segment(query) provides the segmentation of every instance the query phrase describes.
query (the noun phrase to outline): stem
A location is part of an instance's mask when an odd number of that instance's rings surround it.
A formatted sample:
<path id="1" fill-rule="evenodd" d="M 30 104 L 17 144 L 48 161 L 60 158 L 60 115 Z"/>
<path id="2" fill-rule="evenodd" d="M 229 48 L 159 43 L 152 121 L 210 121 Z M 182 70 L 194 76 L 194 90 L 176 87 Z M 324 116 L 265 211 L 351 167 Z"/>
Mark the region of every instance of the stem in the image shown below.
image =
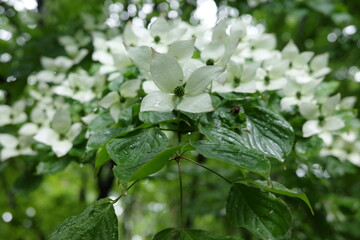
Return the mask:
<path id="1" fill-rule="evenodd" d="M 177 161 L 178 168 L 179 180 L 180 196 L 180 224 L 182 230 L 183 227 L 183 197 L 182 182 L 181 167 L 181 163 L 179 158 Z"/>
<path id="2" fill-rule="evenodd" d="M 220 174 L 209 168 L 189 158 L 182 156 L 180 157 L 195 164 L 211 172 L 221 178 L 225 181 L 230 184 L 232 184 L 232 182 Z"/>
<path id="3" fill-rule="evenodd" d="M 180 111 L 178 111 L 177 118 L 177 130 L 178 138 L 178 142 L 181 143 L 181 139 L 180 124 Z"/>
<path id="4" fill-rule="evenodd" d="M 127 194 L 125 193 L 122 194 L 117 198 L 114 200 L 113 199 L 113 204 L 114 204 L 118 201 L 125 195 Z M 140 179 L 139 179 L 135 181 L 125 190 L 127 191 L 131 189 L 137 182 L 139 182 Z"/>

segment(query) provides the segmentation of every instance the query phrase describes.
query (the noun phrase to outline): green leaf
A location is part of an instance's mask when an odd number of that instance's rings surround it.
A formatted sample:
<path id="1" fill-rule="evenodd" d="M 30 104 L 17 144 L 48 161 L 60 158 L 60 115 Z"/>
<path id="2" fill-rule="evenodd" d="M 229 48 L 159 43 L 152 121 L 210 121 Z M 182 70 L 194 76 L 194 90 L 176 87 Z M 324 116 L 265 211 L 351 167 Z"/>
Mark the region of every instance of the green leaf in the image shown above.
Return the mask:
<path id="1" fill-rule="evenodd" d="M 169 228 L 164 230 L 163 230 L 158 233 L 154 236 L 153 240 L 176 240 L 180 239 L 180 235 L 181 231 L 178 230 L 173 228 Z"/>
<path id="2" fill-rule="evenodd" d="M 240 145 L 228 144 L 222 144 L 203 141 L 192 143 L 192 144 L 199 153 L 205 157 L 215 159 L 225 163 L 227 163 L 255 173 L 265 178 L 269 178 L 270 168 L 270 162 L 265 155 L 254 150 L 245 147 Z"/>
<path id="3" fill-rule="evenodd" d="M 139 118 L 142 122 L 146 123 L 150 123 L 155 124 L 167 121 L 175 121 L 177 118 L 173 112 L 155 112 L 149 111 L 151 112 L 140 112 L 139 114 Z"/>
<path id="4" fill-rule="evenodd" d="M 134 129 L 133 128 L 132 126 L 131 126 L 127 126 L 129 127 L 119 128 L 109 128 L 103 129 L 99 131 L 92 133 L 88 141 L 87 146 L 87 150 L 91 150 L 96 149 L 102 146 L 112 138 L 125 134 Z"/>
<path id="5" fill-rule="evenodd" d="M 331 1 L 325 0 L 319 0 L 315 2 L 311 1 L 307 2 L 307 5 L 311 8 L 324 14 L 325 15 L 330 15 L 334 10 L 334 5 Z"/>
<path id="6" fill-rule="evenodd" d="M 235 240 L 235 238 L 231 237 L 226 237 L 211 233 L 201 230 L 180 230 L 172 228 L 168 228 L 168 229 L 163 230 L 155 235 L 153 239 L 154 240 Z"/>
<path id="7" fill-rule="evenodd" d="M 233 131 L 223 127 L 216 127 L 208 124 L 206 125 L 199 125 L 199 131 L 203 134 L 212 142 L 220 143 L 237 144 L 242 145 L 241 139 L 240 141 L 241 136 Z"/>
<path id="8" fill-rule="evenodd" d="M 69 158 L 65 157 L 61 157 L 63 158 L 49 158 L 48 161 L 41 161 L 36 167 L 36 173 L 39 174 L 50 174 L 55 173 L 61 171 L 67 167 L 70 161 Z"/>
<path id="9" fill-rule="evenodd" d="M 250 94 L 239 93 L 235 93 L 233 92 L 231 93 L 218 93 L 218 95 L 219 95 L 223 98 L 227 100 L 245 100 L 251 97 L 247 96 Z"/>
<path id="10" fill-rule="evenodd" d="M 264 108 L 258 107 L 254 107 L 250 108 L 245 108 L 246 122 L 246 129 L 250 132 L 240 132 L 242 144 L 250 148 L 258 150 L 268 155 L 276 158 L 280 160 L 280 161 L 284 161 L 286 156 L 289 154 L 292 149 L 294 142 L 294 135 L 293 130 L 290 124 L 284 120 L 281 116 L 274 113 Z"/>
<path id="11" fill-rule="evenodd" d="M 114 172 L 116 176 L 120 181 L 123 186 L 126 187 L 128 182 L 132 179 L 133 174 L 142 166 L 154 157 L 160 152 L 164 150 L 168 143 L 168 141 L 164 133 L 158 128 L 152 128 L 148 129 L 143 129 L 123 138 L 113 139 L 107 143 L 106 148 L 109 155 L 115 162 L 118 165 L 114 167 Z"/>
<path id="12" fill-rule="evenodd" d="M 131 180 L 135 180 L 143 178 L 151 174 L 158 172 L 163 166 L 167 164 L 168 160 L 173 156 L 175 152 L 183 147 L 183 145 L 179 145 L 174 147 L 166 149 L 155 156 L 153 158 L 143 165 L 136 171 Z"/>
<path id="13" fill-rule="evenodd" d="M 135 114 L 134 107 L 135 109 L 138 104 L 134 104 L 136 105 L 131 106 L 121 110 L 121 111 L 118 117 L 119 123 L 126 126 L 132 123 L 134 114 Z"/>
<path id="14" fill-rule="evenodd" d="M 36 190 L 41 184 L 44 178 L 43 175 L 36 175 L 31 171 L 25 171 L 17 178 L 12 189 L 13 192 L 17 194 L 25 194 L 29 195 L 32 191 Z"/>
<path id="15" fill-rule="evenodd" d="M 295 146 L 295 148 L 296 154 L 306 159 L 317 156 L 320 152 L 323 147 L 323 141 L 317 136 L 313 136 L 313 137 L 305 139 L 297 139 Z"/>
<path id="16" fill-rule="evenodd" d="M 124 78 L 120 73 L 119 76 L 118 76 L 109 83 L 109 89 L 112 91 L 119 91 L 120 89 L 120 85 L 123 83 L 124 79 Z"/>
<path id="17" fill-rule="evenodd" d="M 234 184 L 231 189 L 229 195 L 226 208 L 228 217 L 231 223 L 237 226 L 246 228 L 247 229 L 262 239 L 288 239 L 290 236 L 290 231 L 292 218 L 289 210 L 286 204 L 281 199 L 277 198 L 273 195 L 256 188 L 247 186 L 242 184 Z"/>
<path id="18" fill-rule="evenodd" d="M 101 112 L 96 118 L 91 121 L 88 127 L 90 131 L 95 131 L 107 128 L 108 127 L 112 124 L 114 123 L 114 121 L 109 112 Z"/>
<path id="19" fill-rule="evenodd" d="M 304 201 L 308 206 L 312 214 L 314 215 L 314 212 L 312 207 L 305 193 L 299 193 L 293 190 L 291 190 L 286 187 L 280 183 L 273 181 L 272 182 L 272 187 L 268 186 L 268 182 L 266 181 L 257 180 L 255 181 L 251 181 L 251 183 L 267 191 L 273 192 L 274 193 L 283 195 L 291 197 L 295 197 L 300 199 Z"/>
<path id="20" fill-rule="evenodd" d="M 71 217 L 65 220 L 57 229 L 51 236 L 50 240 L 69 240 L 67 239 L 76 240 L 90 239 L 93 240 L 102 240 L 104 239 L 109 240 L 113 239 L 114 240 L 118 240 L 118 221 L 112 204 L 110 199 L 100 199 L 87 208 L 79 215 Z"/>
<path id="21" fill-rule="evenodd" d="M 106 147 L 102 147 L 100 148 L 99 148 L 96 155 L 95 164 L 95 175 L 97 175 L 101 167 L 102 166 L 111 159 L 107 152 Z"/>

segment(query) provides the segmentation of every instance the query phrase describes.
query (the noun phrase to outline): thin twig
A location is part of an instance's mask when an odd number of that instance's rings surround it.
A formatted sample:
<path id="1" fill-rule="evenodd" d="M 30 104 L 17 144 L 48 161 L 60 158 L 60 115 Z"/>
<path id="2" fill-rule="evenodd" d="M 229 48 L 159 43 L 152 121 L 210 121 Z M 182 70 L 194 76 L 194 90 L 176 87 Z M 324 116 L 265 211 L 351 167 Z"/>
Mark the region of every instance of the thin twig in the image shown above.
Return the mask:
<path id="1" fill-rule="evenodd" d="M 178 168 L 179 180 L 180 196 L 180 224 L 182 230 L 183 227 L 183 198 L 182 181 L 181 168 L 181 164 L 180 159 L 177 160 Z"/>
<path id="2" fill-rule="evenodd" d="M 139 182 L 140 179 L 139 179 L 135 181 L 125 190 L 127 191 L 131 189 L 137 182 Z M 117 198 L 114 200 L 113 199 L 113 204 L 114 204 L 119 200 L 125 195 L 127 194 L 125 193 L 122 194 Z"/>
<path id="3" fill-rule="evenodd" d="M 228 183 L 231 184 L 232 184 L 232 182 L 220 174 L 209 168 L 189 158 L 182 156 L 181 157 L 181 158 L 191 162 L 209 171 L 218 176 Z"/>

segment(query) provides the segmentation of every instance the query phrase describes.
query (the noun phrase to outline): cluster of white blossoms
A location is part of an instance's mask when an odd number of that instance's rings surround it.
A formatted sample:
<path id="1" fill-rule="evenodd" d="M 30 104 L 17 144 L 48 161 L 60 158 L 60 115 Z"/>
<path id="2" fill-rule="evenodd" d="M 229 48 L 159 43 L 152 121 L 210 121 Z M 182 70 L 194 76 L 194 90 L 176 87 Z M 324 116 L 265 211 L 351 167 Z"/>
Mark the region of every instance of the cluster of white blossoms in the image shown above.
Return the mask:
<path id="1" fill-rule="evenodd" d="M 141 100 L 141 111 L 170 112 L 174 110 L 193 113 L 206 113 L 214 110 L 211 98 L 212 93 L 236 93 L 251 94 L 271 91 L 277 94 L 281 100 L 280 105 L 282 113 L 299 114 L 306 120 L 302 127 L 303 137 L 319 136 L 328 148 L 322 151 L 321 155 L 332 155 L 360 166 L 359 128 L 355 119 L 350 120 L 344 112 L 350 112 L 356 101 L 355 97 L 340 98 L 339 94 L 330 96 L 331 91 L 322 92 L 327 83 L 322 80 L 330 71 L 328 64 L 328 54 L 315 55 L 311 52 L 300 52 L 293 42 L 289 42 L 281 51 L 276 49 L 276 36 L 264 32 L 264 25 L 256 24 L 250 15 L 238 18 L 219 21 L 213 29 L 202 25 L 193 26 L 180 20 L 168 21 L 162 17 L 156 18 L 147 28 L 128 22 L 122 33 L 94 28 L 91 33 L 79 32 L 73 36 L 63 36 L 59 40 L 67 55 L 54 58 L 45 57 L 41 59 L 43 70 L 31 75 L 24 97 L 11 106 L 1 105 L 0 126 L 15 125 L 16 134 L 4 133 L 0 134 L 1 160 L 21 155 L 37 154 L 31 147 L 37 142 L 50 146 L 58 158 L 64 156 L 72 149 L 75 138 L 83 131 L 87 137 L 91 134 L 87 127 L 98 115 L 98 111 L 108 111 L 115 124 L 119 121 L 119 116 L 125 108 Z M 140 73 L 134 78 L 124 78 L 125 70 L 136 64 Z M 82 63 L 91 57 L 91 63 L 85 68 Z M 145 92 L 146 96 L 139 100 L 139 91 Z M 80 106 L 80 110 L 74 110 L 75 106 Z"/>

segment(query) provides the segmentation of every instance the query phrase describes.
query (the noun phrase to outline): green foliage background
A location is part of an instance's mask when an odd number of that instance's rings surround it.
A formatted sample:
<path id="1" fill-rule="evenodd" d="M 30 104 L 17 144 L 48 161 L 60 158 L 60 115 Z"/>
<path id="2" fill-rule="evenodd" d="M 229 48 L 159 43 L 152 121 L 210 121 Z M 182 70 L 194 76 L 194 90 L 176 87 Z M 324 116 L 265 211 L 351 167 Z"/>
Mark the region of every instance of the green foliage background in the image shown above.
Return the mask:
<path id="1" fill-rule="evenodd" d="M 66 162 L 49 163 L 41 169 L 36 169 L 38 174 L 33 175 L 36 159 L 24 161 L 9 161 L 0 163 L 0 214 L 11 211 L 13 218 L 9 224 L 0 219 L 0 239 L 48 239 L 50 235 L 65 218 L 81 213 L 87 206 L 106 193 L 114 196 L 119 187 L 113 183 L 111 164 L 102 168 L 98 178 L 94 178 L 94 169 L 91 163 L 72 163 L 68 166 Z M 215 1 L 220 9 L 229 6 L 237 10 L 239 14 L 250 14 L 266 25 L 267 32 L 276 33 L 279 49 L 292 39 L 301 51 L 309 50 L 317 53 L 330 52 L 330 66 L 333 70 L 327 80 L 338 80 L 342 96 L 352 95 L 359 96 L 359 84 L 355 83 L 350 67 L 360 68 L 360 31 L 350 36 L 344 35 L 342 31 L 348 25 L 360 26 L 360 2 L 356 0 L 342 1 L 338 0 L 268 1 L 261 2 L 256 6 L 251 6 L 248 1 Z M 285 163 L 273 162 L 272 179 L 285 184 L 290 188 L 297 187 L 307 194 L 315 210 L 314 217 L 301 201 L 295 198 L 285 198 L 293 213 L 293 239 L 334 239 L 338 240 L 360 239 L 360 172 L 359 168 L 347 162 L 341 162 L 333 158 L 316 158 L 310 163 L 307 157 L 296 159 L 290 156 Z M 14 37 L 9 41 L 0 40 L 0 54 L 7 52 L 12 56 L 12 60 L 6 63 L 0 63 L 0 88 L 8 91 L 7 104 L 14 101 L 21 95 L 29 73 L 40 69 L 40 56 L 54 57 L 62 54 L 63 49 L 58 45 L 57 38 L 63 35 L 71 35 L 84 26 L 79 14 L 84 13 L 90 14 L 100 21 L 104 21 L 109 14 L 108 7 L 114 1 L 82 0 L 38 0 L 38 11 L 18 12 L 5 2 L 0 2 L 0 27 L 12 32 Z M 150 240 L 154 233 L 176 224 L 179 209 L 177 192 L 178 188 L 176 166 L 173 164 L 164 169 L 154 178 L 150 178 L 136 185 L 121 203 L 122 214 L 120 218 L 120 239 L 129 239 L 137 235 Z M 186 226 L 226 234 L 238 234 L 244 239 L 256 239 L 248 231 L 230 228 L 225 217 L 225 201 L 229 188 L 225 188 L 218 178 L 201 169 L 187 163 L 183 165 Z M 300 163 L 312 170 L 317 163 L 335 178 L 319 178 L 310 170 L 305 178 L 298 178 L 295 173 Z M 153 1 L 120 1 L 126 10 L 129 3 L 141 7 L 144 3 L 153 2 L 155 11 L 147 16 L 147 22 L 153 16 L 164 14 L 170 10 L 161 11 L 159 6 L 168 1 L 157 0 Z M 189 21 L 197 3 L 193 0 L 182 1 L 178 10 L 180 18 Z M 315 137 L 310 147 L 298 141 L 295 146 L 314 156 L 322 149 Z M 338 35 L 336 42 L 328 42 L 327 37 L 332 31 Z M 220 172 L 226 176 L 231 176 L 235 170 L 224 167 Z M 8 82 L 10 76 L 15 76 L 16 82 Z M 211 168 L 212 161 L 206 163 Z M 33 209 L 37 212 L 31 215 Z"/>

